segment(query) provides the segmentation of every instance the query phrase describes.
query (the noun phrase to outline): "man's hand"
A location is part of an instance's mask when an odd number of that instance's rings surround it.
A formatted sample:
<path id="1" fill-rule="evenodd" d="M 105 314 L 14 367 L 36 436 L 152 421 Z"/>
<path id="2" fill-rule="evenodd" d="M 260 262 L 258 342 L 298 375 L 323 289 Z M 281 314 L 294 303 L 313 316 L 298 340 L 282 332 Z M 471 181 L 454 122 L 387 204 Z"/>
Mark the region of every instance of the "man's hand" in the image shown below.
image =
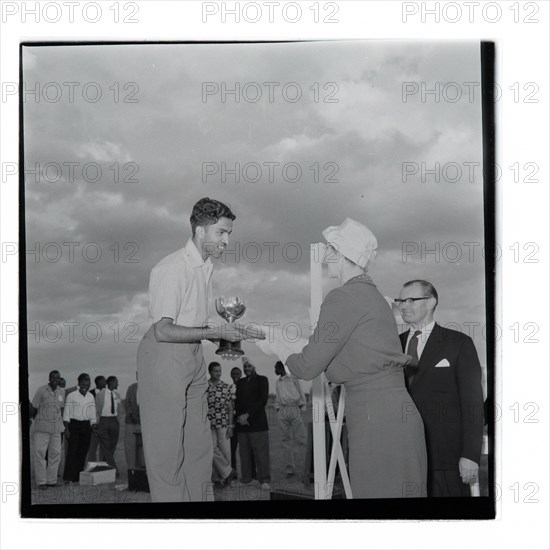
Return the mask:
<path id="1" fill-rule="evenodd" d="M 244 413 L 238 417 L 238 423 L 242 425 L 249 425 L 248 420 L 249 415 L 248 413 Z"/>
<path id="2" fill-rule="evenodd" d="M 220 338 L 232 342 L 236 342 L 244 340 L 261 340 L 265 339 L 265 335 L 260 328 L 249 325 L 244 325 L 237 323 L 228 323 L 220 326 Z"/>
<path id="3" fill-rule="evenodd" d="M 66 429 L 65 427 L 64 435 L 66 439 L 69 439 L 70 437 L 70 432 L 68 426 Z"/>
<path id="4" fill-rule="evenodd" d="M 459 470 L 461 478 L 463 483 L 468 484 L 478 481 L 478 471 L 479 467 L 477 463 L 465 457 L 461 457 L 459 461 Z"/>
<path id="5" fill-rule="evenodd" d="M 229 426 L 227 429 L 226 434 L 226 438 L 229 439 L 233 436 L 233 430 L 234 430 L 232 426 Z"/>

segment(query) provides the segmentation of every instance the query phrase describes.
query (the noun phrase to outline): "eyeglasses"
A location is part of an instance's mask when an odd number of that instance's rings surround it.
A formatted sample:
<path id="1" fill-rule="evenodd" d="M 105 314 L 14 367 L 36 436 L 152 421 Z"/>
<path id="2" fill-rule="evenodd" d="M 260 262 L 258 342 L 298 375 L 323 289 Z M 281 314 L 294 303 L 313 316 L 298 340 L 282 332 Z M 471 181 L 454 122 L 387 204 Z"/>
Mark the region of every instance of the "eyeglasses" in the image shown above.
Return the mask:
<path id="1" fill-rule="evenodd" d="M 401 299 L 397 298 L 393 300 L 397 305 L 398 306 L 405 304 L 410 306 L 411 305 L 415 302 L 417 301 L 424 300 L 432 298 L 432 296 L 428 296 L 424 297 L 412 298 Z"/>

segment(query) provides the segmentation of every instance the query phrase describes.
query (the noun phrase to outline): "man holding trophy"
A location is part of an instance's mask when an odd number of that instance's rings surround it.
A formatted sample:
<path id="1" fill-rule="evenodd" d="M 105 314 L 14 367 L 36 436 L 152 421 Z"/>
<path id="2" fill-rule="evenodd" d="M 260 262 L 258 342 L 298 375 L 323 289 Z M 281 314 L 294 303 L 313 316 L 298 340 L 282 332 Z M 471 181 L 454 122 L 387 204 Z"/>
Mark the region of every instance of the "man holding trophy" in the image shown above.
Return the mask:
<path id="1" fill-rule="evenodd" d="M 211 279 L 213 266 L 211 258 L 219 259 L 228 244 L 235 216 L 227 205 L 209 198 L 203 198 L 194 205 L 191 217 L 192 236 L 183 248 L 162 259 L 152 270 L 149 287 L 149 315 L 154 321 L 139 345 L 137 356 L 138 374 L 140 382 L 140 405 L 143 445 L 152 502 L 173 502 L 213 500 L 213 494 L 210 488 L 213 451 L 208 417 L 206 365 L 202 350 L 201 340 L 236 342 L 247 339 L 264 339 L 261 329 L 246 327 L 231 322 L 215 326 L 208 323 L 208 317 L 214 310 Z M 239 354 L 225 343 L 218 352 L 224 358 L 236 358 Z M 231 321 L 241 315 L 228 316 Z"/>

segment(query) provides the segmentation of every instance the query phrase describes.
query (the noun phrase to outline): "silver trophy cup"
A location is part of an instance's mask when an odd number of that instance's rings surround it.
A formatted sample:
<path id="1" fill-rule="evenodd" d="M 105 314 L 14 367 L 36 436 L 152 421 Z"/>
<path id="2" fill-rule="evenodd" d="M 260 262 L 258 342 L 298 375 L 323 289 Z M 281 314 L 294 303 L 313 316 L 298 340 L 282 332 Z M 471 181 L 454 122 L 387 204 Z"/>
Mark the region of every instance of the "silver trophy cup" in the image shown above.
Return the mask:
<path id="1" fill-rule="evenodd" d="M 215 304 L 217 312 L 227 323 L 233 323 L 245 314 L 246 307 L 243 300 L 238 297 L 220 297 L 215 300 Z M 215 354 L 222 355 L 227 354 L 242 355 L 245 353 L 241 348 L 241 342 L 231 342 L 220 338 L 220 345 Z"/>

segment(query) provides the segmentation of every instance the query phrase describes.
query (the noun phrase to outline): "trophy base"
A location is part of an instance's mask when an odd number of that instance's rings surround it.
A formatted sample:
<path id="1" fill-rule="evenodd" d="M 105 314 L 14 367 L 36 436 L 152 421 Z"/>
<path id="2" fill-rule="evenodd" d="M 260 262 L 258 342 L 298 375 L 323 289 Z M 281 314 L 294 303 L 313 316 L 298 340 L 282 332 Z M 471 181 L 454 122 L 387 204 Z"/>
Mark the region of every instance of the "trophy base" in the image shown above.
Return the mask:
<path id="1" fill-rule="evenodd" d="M 244 355 L 244 351 L 241 348 L 241 342 L 231 342 L 226 340 L 220 339 L 220 346 L 215 353 L 219 355 L 229 354 L 238 355 Z"/>

